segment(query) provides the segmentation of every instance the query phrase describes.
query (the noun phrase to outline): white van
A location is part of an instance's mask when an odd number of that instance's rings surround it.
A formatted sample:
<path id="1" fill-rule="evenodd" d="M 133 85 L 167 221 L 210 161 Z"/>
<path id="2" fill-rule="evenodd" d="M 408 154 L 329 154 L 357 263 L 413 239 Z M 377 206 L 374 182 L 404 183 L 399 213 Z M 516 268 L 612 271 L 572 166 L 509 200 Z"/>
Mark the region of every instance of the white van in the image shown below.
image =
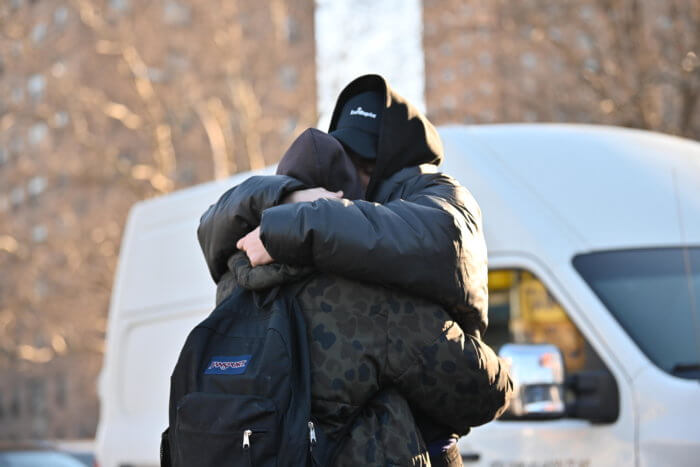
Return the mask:
<path id="1" fill-rule="evenodd" d="M 489 254 L 490 324 L 485 341 L 497 348 L 506 343 L 551 344 L 561 351 L 566 374 L 566 412 L 538 409 L 527 401 L 542 384 L 528 387 L 524 378 L 518 394 L 520 413 L 475 429 L 459 442 L 465 465 L 511 466 L 666 465 L 699 465 L 700 453 L 700 143 L 638 130 L 578 125 L 497 125 L 441 127 L 447 162 L 441 168 L 469 188 L 482 207 Z M 215 290 L 195 237 L 199 217 L 225 190 L 251 175 L 241 174 L 224 181 L 205 184 L 133 206 L 126 228 L 110 308 L 107 349 L 99 386 L 101 416 L 98 429 L 97 454 L 100 467 L 157 466 L 160 434 L 167 424 L 169 377 L 187 332 L 213 308 Z"/>

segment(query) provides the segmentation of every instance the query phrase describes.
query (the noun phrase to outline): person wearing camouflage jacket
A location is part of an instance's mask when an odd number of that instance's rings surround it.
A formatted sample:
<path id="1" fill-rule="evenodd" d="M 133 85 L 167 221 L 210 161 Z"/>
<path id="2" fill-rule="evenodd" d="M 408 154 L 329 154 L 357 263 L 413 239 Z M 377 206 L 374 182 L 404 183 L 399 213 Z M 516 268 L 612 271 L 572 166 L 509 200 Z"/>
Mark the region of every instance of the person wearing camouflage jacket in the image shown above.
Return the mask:
<path id="1" fill-rule="evenodd" d="M 325 434 L 336 439 L 350 420 L 357 419 L 337 457 L 337 466 L 368 465 L 429 465 L 423 438 L 413 418 L 413 410 L 428 415 L 452 433 L 464 435 L 473 427 L 490 421 L 503 411 L 512 388 L 507 369 L 491 349 L 476 336 L 465 333 L 438 304 L 381 286 L 348 280 L 336 275 L 314 273 L 312 268 L 297 268 L 277 263 L 253 268 L 244 252 L 238 252 L 228 260 L 229 270 L 221 279 L 217 288 L 217 303 L 225 299 L 237 285 L 250 290 L 263 291 L 311 275 L 296 299 L 305 318 L 310 345 L 312 414 Z"/>
<path id="2" fill-rule="evenodd" d="M 398 422 L 403 458 L 419 464 L 425 452 L 411 412 L 429 412 L 437 430 L 421 427 L 422 434 L 465 434 L 470 427 L 489 421 L 505 409 L 512 386 L 505 366 L 479 338 L 487 323 L 486 258 L 479 208 L 467 190 L 434 168 L 442 160 L 442 147 L 435 129 L 419 112 L 392 91 L 379 76 L 370 75 L 354 81 L 340 96 L 331 127 L 337 122 L 340 109 L 353 92 L 370 88 L 382 90 L 386 99 L 376 165 L 365 194 L 368 201 L 326 200 L 281 206 L 286 195 L 308 187 L 289 176 L 253 177 L 225 194 L 202 218 L 198 234 L 210 271 L 222 291 L 236 284 L 243 286 L 269 267 L 279 267 L 272 282 L 293 279 L 285 269 L 291 265 L 308 266 L 320 272 L 302 291 L 312 350 L 314 412 L 322 421 L 321 426 L 331 433 L 362 410 L 341 458 L 354 459 L 348 452 L 358 453 L 369 446 L 360 465 L 391 451 L 376 446 L 379 430 L 371 428 L 372 420 L 382 422 L 385 433 L 392 413 Z M 229 260 L 236 253 L 236 241 L 259 225 L 263 243 L 277 263 L 264 268 L 251 268 L 249 274 L 235 274 Z M 373 438 L 352 446 L 363 425 Z"/>

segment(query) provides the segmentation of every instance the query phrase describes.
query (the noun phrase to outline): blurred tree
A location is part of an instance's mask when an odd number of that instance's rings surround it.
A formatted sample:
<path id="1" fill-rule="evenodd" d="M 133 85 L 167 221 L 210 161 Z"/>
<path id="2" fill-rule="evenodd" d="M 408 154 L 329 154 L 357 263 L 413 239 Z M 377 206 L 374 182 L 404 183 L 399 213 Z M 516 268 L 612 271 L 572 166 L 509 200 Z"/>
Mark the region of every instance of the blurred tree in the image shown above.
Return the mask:
<path id="1" fill-rule="evenodd" d="M 565 109 L 575 113 L 590 111 L 593 119 L 602 117 L 603 121 L 620 125 L 660 131 L 698 138 L 698 127 L 695 123 L 697 104 L 700 97 L 700 63 L 696 54 L 700 45 L 700 2 L 673 0 L 662 2 L 639 0 L 597 0 L 582 2 L 556 2 L 556 8 L 551 8 L 554 2 L 541 0 L 532 2 L 501 2 L 501 19 L 508 24 L 526 23 L 529 27 L 529 40 L 539 48 L 542 55 L 561 62 L 566 73 L 571 73 L 571 79 L 559 79 L 558 73 L 550 74 L 545 85 L 558 88 L 559 96 L 564 97 Z M 552 107 L 558 104 L 541 98 L 537 94 L 528 98 L 529 104 Z M 597 103 L 599 109 L 590 108 L 591 103 Z"/>
<path id="2" fill-rule="evenodd" d="M 200 0 L 161 0 L 150 2 L 127 0 L 56 0 L 41 2 L 13 0 L 0 3 L 0 160 L 0 394 L 24 394 L 31 385 L 33 393 L 63 401 L 34 411 L 31 398 L 18 398 L 18 416 L 0 426 L 0 437 L 91 436 L 97 420 L 96 377 L 101 363 L 110 291 L 127 210 L 134 202 L 197 183 L 275 162 L 298 131 L 315 123 L 315 92 L 313 3 L 297 0 L 275 0 L 260 3 Z"/>
<path id="3" fill-rule="evenodd" d="M 700 122 L 698 104 L 700 93 L 700 2 L 692 0 L 585 0 L 575 1 L 527 0 L 516 2 L 505 0 L 424 0 L 424 14 L 428 112 L 439 122 L 559 121 L 612 124 L 659 131 L 700 139 Z"/>

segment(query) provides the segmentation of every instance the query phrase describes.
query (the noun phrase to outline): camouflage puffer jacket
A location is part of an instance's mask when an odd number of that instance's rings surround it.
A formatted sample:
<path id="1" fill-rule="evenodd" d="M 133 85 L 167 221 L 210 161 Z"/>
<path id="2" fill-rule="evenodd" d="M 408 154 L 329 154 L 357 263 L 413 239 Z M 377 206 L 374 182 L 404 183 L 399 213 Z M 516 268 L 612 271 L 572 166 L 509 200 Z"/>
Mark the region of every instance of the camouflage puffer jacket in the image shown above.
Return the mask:
<path id="1" fill-rule="evenodd" d="M 239 252 L 228 260 L 229 270 L 218 283 L 217 301 L 221 301 L 238 285 L 254 290 L 264 290 L 304 274 L 314 273 L 299 294 L 298 300 L 306 321 L 310 345 L 312 377 L 312 413 L 325 433 L 332 437 L 337 436 L 349 420 L 360 414 L 336 465 L 429 465 L 424 444 L 413 419 L 412 410 L 427 414 L 452 432 L 464 436 L 471 427 L 487 423 L 505 410 L 513 385 L 502 361 L 480 339 L 464 332 L 441 307 L 431 302 L 380 286 L 348 280 L 336 275 L 312 272 L 310 268 L 298 268 L 277 264 L 252 268 L 244 253 Z"/>

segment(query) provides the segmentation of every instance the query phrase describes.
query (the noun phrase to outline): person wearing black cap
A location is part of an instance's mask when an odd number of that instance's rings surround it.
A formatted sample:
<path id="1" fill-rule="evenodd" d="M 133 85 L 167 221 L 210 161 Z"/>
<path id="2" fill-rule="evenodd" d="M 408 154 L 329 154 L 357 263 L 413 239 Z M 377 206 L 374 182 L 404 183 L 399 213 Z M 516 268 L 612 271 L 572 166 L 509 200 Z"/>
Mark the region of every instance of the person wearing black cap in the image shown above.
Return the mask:
<path id="1" fill-rule="evenodd" d="M 257 180 L 247 188 L 253 193 L 242 203 L 240 189 L 236 196 L 227 193 L 202 216 L 198 233 L 200 242 L 212 276 L 217 283 L 227 271 L 227 259 L 239 249 L 245 251 L 253 266 L 275 263 L 294 266 L 312 266 L 323 273 L 400 290 L 417 297 L 404 308 L 393 310 L 391 301 L 375 304 L 382 313 L 412 313 L 423 298 L 438 304 L 449 312 L 458 325 L 445 323 L 446 335 L 440 339 L 467 355 L 471 344 L 478 342 L 487 325 L 486 253 L 479 207 L 469 192 L 452 178 L 436 171 L 443 157 L 441 141 L 433 125 L 409 103 L 391 89 L 379 75 L 365 75 L 349 84 L 338 99 L 329 131 L 351 155 L 365 185 L 364 199 L 347 200 L 331 194 L 314 200 L 305 196 L 309 187 L 291 178 L 280 177 Z M 415 388 L 416 394 L 407 394 L 417 419 L 427 419 L 421 425 L 423 438 L 438 447 L 434 457 L 437 465 L 458 465 L 456 446 L 446 441 L 453 436 L 465 435 L 469 428 L 489 421 L 505 409 L 513 388 L 506 365 L 485 346 L 478 357 L 485 383 L 461 387 L 452 371 L 455 385 L 443 382 L 438 385 L 426 375 L 407 386 Z M 452 368 L 451 364 L 439 364 L 429 370 Z M 282 205 L 282 200 L 305 201 Z M 468 402 L 456 402 L 460 397 L 468 397 Z M 250 214 L 250 206 L 256 206 L 256 213 Z M 399 345 L 402 338 L 397 334 L 395 344 Z"/>
<path id="2" fill-rule="evenodd" d="M 381 93 L 374 91 L 366 91 L 350 98 L 344 106 L 335 129 L 330 134 L 338 140 L 344 146 L 356 168 L 363 183 L 368 186 L 376 162 L 378 141 L 383 105 Z"/>
<path id="3" fill-rule="evenodd" d="M 383 106 L 381 93 L 374 91 L 367 91 L 351 97 L 344 105 L 335 129 L 329 133 L 342 143 L 348 152 L 357 159 L 362 159 L 366 161 L 376 161 L 378 142 Z"/>
<path id="4" fill-rule="evenodd" d="M 352 278 L 374 281 L 432 299 L 448 308 L 462 327 L 483 333 L 487 326 L 487 256 L 479 206 L 468 190 L 448 175 L 438 172 L 437 167 L 443 160 L 442 142 L 435 128 L 424 115 L 389 87 L 380 75 L 365 75 L 351 82 L 340 94 L 331 121 L 329 133 L 340 141 L 355 161 L 364 162 L 367 171 L 361 179 L 367 184 L 363 199 L 350 202 L 334 199 L 320 199 L 314 202 L 270 206 L 263 212 L 259 230 L 252 231 L 238 245 L 249 253 L 254 266 L 275 261 L 287 264 L 311 265 Z M 216 279 L 226 267 L 216 260 L 216 255 L 231 238 L 220 238 L 232 229 L 224 216 L 214 216 L 220 209 L 211 209 L 201 220 L 199 231 L 211 273 Z M 301 189 L 288 187 L 289 194 Z M 257 256 L 258 250 L 264 250 L 265 255 Z M 359 172 L 364 168 L 356 162 Z"/>

